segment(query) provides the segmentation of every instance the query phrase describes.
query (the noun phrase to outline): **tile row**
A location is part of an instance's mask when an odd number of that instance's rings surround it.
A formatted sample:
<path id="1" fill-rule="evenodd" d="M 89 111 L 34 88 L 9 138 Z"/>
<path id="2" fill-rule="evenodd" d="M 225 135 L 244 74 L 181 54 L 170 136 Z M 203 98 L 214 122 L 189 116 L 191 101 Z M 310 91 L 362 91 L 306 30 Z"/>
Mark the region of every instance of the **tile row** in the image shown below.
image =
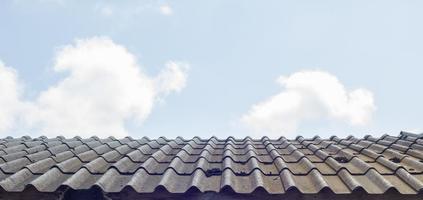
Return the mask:
<path id="1" fill-rule="evenodd" d="M 422 193 L 423 189 L 423 175 L 408 176 L 405 170 L 399 170 L 393 175 L 380 175 L 376 170 L 369 170 L 366 174 L 360 175 L 352 175 L 346 170 L 341 170 L 337 176 L 325 175 L 321 174 L 318 170 L 313 170 L 306 175 L 294 175 L 289 170 L 285 170 L 276 176 L 270 176 L 264 175 L 258 170 L 253 171 L 252 173 L 244 176 L 239 176 L 229 169 L 222 171 L 221 176 L 209 176 L 201 170 L 196 170 L 192 175 L 186 176 L 178 174 L 173 170 L 169 169 L 160 175 L 154 175 L 150 174 L 145 170 L 139 170 L 134 175 L 122 174 L 114 169 L 110 169 L 104 175 L 92 174 L 86 169 L 82 169 L 74 173 L 63 173 L 58 168 L 54 168 L 41 175 L 34 175 L 28 170 L 22 171 L 7 178 L 0 182 L 0 186 L 3 190 L 11 192 L 19 192 L 29 187 L 33 187 L 42 192 L 51 192 L 56 190 L 60 187 L 69 187 L 76 190 L 87 189 L 94 187 L 98 187 L 107 192 L 118 192 L 126 188 L 130 188 L 140 193 L 151 193 L 158 189 L 164 189 L 172 193 L 183 193 L 191 189 L 197 190 L 201 192 L 205 192 L 209 191 L 218 192 L 226 189 L 230 189 L 237 193 L 250 193 L 258 189 L 262 189 L 269 193 L 274 194 L 286 193 L 290 191 L 297 191 L 307 194 L 319 193 L 323 190 L 328 190 L 338 194 L 344 194 L 351 193 L 355 191 L 362 191 L 372 194 L 380 194 L 392 190 L 404 194 L 415 194 Z"/>

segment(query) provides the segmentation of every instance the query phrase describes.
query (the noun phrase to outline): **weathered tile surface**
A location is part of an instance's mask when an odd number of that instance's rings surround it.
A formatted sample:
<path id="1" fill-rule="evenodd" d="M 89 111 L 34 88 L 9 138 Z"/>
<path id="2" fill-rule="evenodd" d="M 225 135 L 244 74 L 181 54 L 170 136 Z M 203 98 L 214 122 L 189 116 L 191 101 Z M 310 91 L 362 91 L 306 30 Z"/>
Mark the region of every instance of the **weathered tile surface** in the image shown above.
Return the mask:
<path id="1" fill-rule="evenodd" d="M 225 139 L 212 138 L 204 139 L 197 137 L 190 139 L 167 139 L 163 137 L 156 139 L 143 138 L 139 139 L 129 138 L 117 139 L 112 137 L 101 139 L 97 137 L 85 138 L 48 138 L 44 137 L 34 138 L 29 137 L 0 139 L 0 186 L 3 192 L 20 192 L 30 187 L 42 192 L 52 192 L 64 187 L 80 190 L 96 187 L 107 193 L 119 192 L 125 189 L 131 189 L 139 193 L 151 193 L 159 189 L 172 193 L 183 193 L 189 190 L 196 190 L 201 192 L 229 190 L 242 194 L 251 193 L 257 190 L 263 190 L 271 194 L 283 194 L 293 190 L 305 194 L 314 194 L 323 191 L 330 191 L 335 194 L 349 194 L 355 191 L 363 191 L 370 194 L 383 194 L 389 191 L 394 191 L 404 194 L 417 194 L 423 192 L 423 138 L 406 135 L 393 136 L 385 135 L 380 137 L 367 136 L 363 138 L 356 138 L 352 136 L 341 138 L 335 136 L 325 139 L 319 137 L 309 138 L 298 137 L 292 140 L 282 137 L 278 139 L 270 139 L 266 137 L 259 139 L 236 139 L 232 137 Z"/>

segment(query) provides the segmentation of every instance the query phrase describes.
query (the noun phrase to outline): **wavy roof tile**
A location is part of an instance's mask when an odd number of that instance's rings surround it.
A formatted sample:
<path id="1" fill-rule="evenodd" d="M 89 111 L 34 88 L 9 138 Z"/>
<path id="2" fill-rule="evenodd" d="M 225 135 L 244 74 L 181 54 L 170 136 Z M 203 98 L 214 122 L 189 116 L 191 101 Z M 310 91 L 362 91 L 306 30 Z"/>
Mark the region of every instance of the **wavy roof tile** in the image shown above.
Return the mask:
<path id="1" fill-rule="evenodd" d="M 398 136 L 385 135 L 380 137 L 366 136 L 362 138 L 349 137 L 341 138 L 333 136 L 325 140 L 317 136 L 309 139 L 300 136 L 293 140 L 282 137 L 278 139 L 270 139 L 266 137 L 259 139 L 246 138 L 238 139 L 231 137 L 224 139 L 213 138 L 203 139 L 196 137 L 189 139 L 180 138 L 170 139 L 162 137 L 155 139 L 146 138 L 134 139 L 130 137 L 119 139 L 112 137 L 104 139 L 93 137 L 85 139 L 78 137 L 68 139 L 63 137 L 51 138 L 42 137 L 36 138 L 25 137 L 17 138 L 8 137 L 0 140 L 0 198 L 5 197 L 11 198 L 17 195 L 21 198 L 23 193 L 34 195 L 47 195 L 46 199 L 82 198 L 74 195 L 98 195 L 105 198 L 146 197 L 153 194 L 162 195 L 194 195 L 193 197 L 209 198 L 206 194 L 254 195 L 259 194 L 269 197 L 288 197 L 292 195 L 319 195 L 328 194 L 340 197 L 351 195 L 376 195 L 395 194 L 420 199 L 423 192 L 423 136 L 402 133 Z"/>

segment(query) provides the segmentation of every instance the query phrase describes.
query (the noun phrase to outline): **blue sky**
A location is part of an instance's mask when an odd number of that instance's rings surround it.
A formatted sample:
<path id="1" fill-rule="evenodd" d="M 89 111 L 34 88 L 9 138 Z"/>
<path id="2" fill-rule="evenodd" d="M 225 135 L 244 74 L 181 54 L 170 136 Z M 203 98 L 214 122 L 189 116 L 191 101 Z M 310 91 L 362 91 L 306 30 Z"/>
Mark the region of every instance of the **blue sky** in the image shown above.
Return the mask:
<path id="1" fill-rule="evenodd" d="M 183 1 L 119 1 L 16 0 L 0 2 L 0 59 L 7 70 L 3 70 L 4 77 L 16 77 L 12 82 L 18 85 L 18 97 L 5 100 L 14 90 L 0 88 L 0 128 L 0 135 L 74 135 L 73 128 L 81 135 L 113 135 L 115 131 L 137 137 L 142 136 L 156 137 L 162 135 L 171 138 L 179 135 L 184 137 L 216 135 L 222 137 L 230 135 L 241 137 L 248 135 L 259 137 L 265 135 L 294 137 L 299 134 L 309 136 L 384 134 L 396 134 L 401 130 L 422 132 L 423 95 L 421 91 L 423 68 L 423 2 L 419 1 Z M 103 86 L 101 75 L 92 81 L 76 82 L 85 62 L 96 60 L 98 45 L 110 48 L 110 57 L 99 54 L 103 58 L 118 63 L 110 66 L 110 72 L 120 79 L 130 73 L 124 70 L 140 69 L 140 76 L 134 77 L 133 82 L 120 82 L 97 94 Z M 121 67 L 119 58 L 114 57 L 115 50 L 123 54 L 123 50 L 136 59 L 136 66 Z M 77 52 L 89 45 L 87 57 L 76 61 L 63 50 L 66 46 Z M 86 110 L 77 106 L 66 114 L 63 108 L 71 108 L 67 98 L 91 102 Z M 104 107 L 92 108 L 118 94 L 129 83 L 132 90 Z M 144 92 L 146 82 L 152 82 L 151 98 L 136 95 Z M 56 103 L 52 101 L 55 87 L 65 91 Z M 79 84 L 94 85 L 90 95 L 83 96 L 85 87 Z M 61 58 L 70 58 L 70 66 L 57 64 Z M 102 67 L 93 69 L 92 74 L 102 74 Z M 61 84 L 70 78 L 69 84 Z M 147 106 L 144 101 L 153 101 Z M 357 94 L 355 99 L 349 93 Z M 138 86 L 137 80 L 143 80 Z M 135 101 L 126 102 L 128 98 Z"/>

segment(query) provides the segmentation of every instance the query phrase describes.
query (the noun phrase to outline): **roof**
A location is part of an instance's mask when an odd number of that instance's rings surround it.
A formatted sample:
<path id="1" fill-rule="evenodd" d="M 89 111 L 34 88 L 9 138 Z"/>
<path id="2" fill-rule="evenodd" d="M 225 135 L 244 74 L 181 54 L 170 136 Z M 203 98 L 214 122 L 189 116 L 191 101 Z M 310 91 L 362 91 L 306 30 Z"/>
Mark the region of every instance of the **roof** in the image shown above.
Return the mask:
<path id="1" fill-rule="evenodd" d="M 341 138 L 334 136 L 324 139 L 317 136 L 312 138 L 297 137 L 291 140 L 285 138 L 273 139 L 266 137 L 259 139 L 246 138 L 238 139 L 231 137 L 224 139 L 213 138 L 203 139 L 197 137 L 186 139 L 179 137 L 175 139 L 167 139 L 163 137 L 152 139 L 145 137 L 138 139 L 128 137 L 121 139 L 111 137 L 104 139 L 93 137 L 84 139 L 79 137 L 65 139 L 64 137 L 50 138 L 43 137 L 33 138 L 26 136 L 19 138 L 8 137 L 0 140 L 0 197 L 15 194 L 29 193 L 62 195 L 68 191 L 72 191 L 74 196 L 82 191 L 93 191 L 107 196 L 126 195 L 173 194 L 265 194 L 271 196 L 296 194 L 303 195 L 329 194 L 334 195 L 346 195 L 365 194 L 372 195 L 389 194 L 417 196 L 423 194 L 423 142 L 422 135 L 411 135 L 403 133 L 398 136 L 384 135 L 380 137 L 365 136 L 364 138 L 349 137 Z"/>

